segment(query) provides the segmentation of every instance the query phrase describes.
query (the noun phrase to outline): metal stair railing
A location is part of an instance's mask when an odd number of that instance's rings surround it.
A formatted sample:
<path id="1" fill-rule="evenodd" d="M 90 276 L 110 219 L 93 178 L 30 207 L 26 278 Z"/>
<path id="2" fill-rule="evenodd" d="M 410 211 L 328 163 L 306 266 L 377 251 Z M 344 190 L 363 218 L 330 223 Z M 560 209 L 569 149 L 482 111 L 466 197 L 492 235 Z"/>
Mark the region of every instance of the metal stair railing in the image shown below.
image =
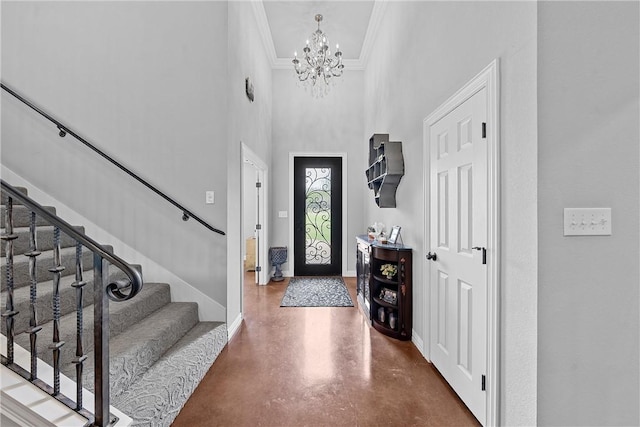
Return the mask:
<path id="1" fill-rule="evenodd" d="M 6 305 L 2 315 L 5 321 L 7 342 L 6 356 L 0 355 L 1 363 L 89 420 L 88 426 L 106 426 L 114 424 L 118 419 L 109 413 L 109 300 L 118 302 L 131 299 L 141 291 L 143 285 L 142 274 L 131 265 L 108 251 L 99 244 L 4 181 L 0 180 L 3 195 L 6 199 L 5 208 L 5 233 L 0 236 L 6 245 Z M 53 354 L 53 387 L 38 377 L 37 372 L 38 353 L 37 348 L 38 333 L 42 328 L 38 325 L 37 298 L 37 257 L 42 253 L 38 250 L 36 220 L 38 216 L 54 227 L 53 242 L 53 264 L 50 270 L 53 280 L 53 333 L 52 342 L 49 346 Z M 30 294 L 29 309 L 30 371 L 14 362 L 14 317 L 18 314 L 14 306 L 14 240 L 18 237 L 13 228 L 13 207 L 15 199 L 30 211 L 29 239 L 29 249 L 24 255 L 29 258 L 29 278 Z M 61 262 L 61 232 L 75 240 L 75 281 L 71 286 L 76 289 L 76 356 L 72 361 L 76 366 L 77 385 L 75 401 L 60 392 L 60 349 L 66 343 L 60 340 L 60 279 L 64 267 Z M 87 282 L 83 281 L 83 247 L 93 252 L 94 298 L 94 415 L 83 407 L 82 397 L 83 385 L 83 364 L 87 357 L 83 347 L 83 289 Z M 109 265 L 113 265 L 126 274 L 127 279 L 109 281 Z"/>
<path id="2" fill-rule="evenodd" d="M 209 230 L 224 236 L 225 232 L 212 226 L 179 203 L 122 164 L 88 141 L 68 126 L 59 121 L 27 99 L 16 91 L 2 82 L 0 86 L 2 89 L 57 126 L 59 137 L 64 137 L 68 134 L 72 136 L 77 140 L 106 160 L 162 198 L 179 209 L 182 213 L 182 217 L 183 221 L 188 221 L 191 217 Z"/>

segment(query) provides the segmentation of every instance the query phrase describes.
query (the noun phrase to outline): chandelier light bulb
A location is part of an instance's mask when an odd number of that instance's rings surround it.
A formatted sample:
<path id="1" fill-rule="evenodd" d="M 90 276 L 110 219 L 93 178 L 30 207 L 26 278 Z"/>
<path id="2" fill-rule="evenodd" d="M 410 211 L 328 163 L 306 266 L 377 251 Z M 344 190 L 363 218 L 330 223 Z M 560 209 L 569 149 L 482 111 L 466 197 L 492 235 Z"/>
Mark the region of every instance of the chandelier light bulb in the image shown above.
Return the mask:
<path id="1" fill-rule="evenodd" d="M 296 74 L 300 82 L 312 91 L 315 96 L 322 96 L 328 92 L 330 85 L 335 83 L 337 77 L 341 77 L 344 67 L 342 63 L 342 53 L 339 49 L 339 44 L 336 44 L 336 50 L 335 55 L 331 55 L 329 44 L 328 37 L 320 28 L 320 22 L 324 19 L 320 13 L 314 16 L 318 27 L 306 41 L 306 45 L 303 50 L 302 57 L 298 60 L 297 51 L 294 54 L 293 64 Z"/>

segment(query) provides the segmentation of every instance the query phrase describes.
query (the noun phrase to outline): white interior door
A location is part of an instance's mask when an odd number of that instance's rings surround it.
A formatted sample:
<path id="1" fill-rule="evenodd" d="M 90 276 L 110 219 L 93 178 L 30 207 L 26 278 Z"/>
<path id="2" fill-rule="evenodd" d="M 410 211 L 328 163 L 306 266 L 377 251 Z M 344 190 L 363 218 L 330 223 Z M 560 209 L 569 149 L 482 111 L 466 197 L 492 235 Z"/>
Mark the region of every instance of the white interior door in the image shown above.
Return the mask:
<path id="1" fill-rule="evenodd" d="M 487 372 L 487 270 L 483 262 L 486 258 L 487 234 L 487 147 L 484 125 L 487 115 L 486 88 L 483 88 L 428 128 L 430 145 L 430 214 L 429 218 L 430 236 L 431 329 L 430 338 L 431 360 L 436 367 L 482 424 L 486 423 L 486 403 L 485 376 Z"/>

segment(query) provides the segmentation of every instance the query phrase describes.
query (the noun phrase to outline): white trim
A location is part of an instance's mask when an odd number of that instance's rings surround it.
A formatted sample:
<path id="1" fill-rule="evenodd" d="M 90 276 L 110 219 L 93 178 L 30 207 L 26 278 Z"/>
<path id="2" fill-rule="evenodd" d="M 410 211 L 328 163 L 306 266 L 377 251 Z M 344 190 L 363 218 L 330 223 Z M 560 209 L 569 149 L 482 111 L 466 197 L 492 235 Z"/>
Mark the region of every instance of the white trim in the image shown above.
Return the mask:
<path id="1" fill-rule="evenodd" d="M 389 0 L 375 0 L 368 27 L 365 35 L 359 59 L 360 66 L 361 66 L 363 70 L 367 63 L 374 46 L 376 37 L 378 35 L 387 6 Z"/>
<path id="2" fill-rule="evenodd" d="M 388 0 L 375 0 L 361 50 L 358 59 L 343 59 L 343 64 L 345 67 L 345 71 L 363 71 L 367 61 L 373 48 L 376 36 L 382 23 Z M 272 69 L 293 69 L 292 58 L 281 58 L 277 56 L 270 27 L 263 2 L 262 0 L 250 0 L 252 7 L 258 30 L 264 46 L 266 54 Z"/>
<path id="3" fill-rule="evenodd" d="M 258 220 L 262 227 L 260 231 L 261 235 L 259 249 L 258 247 L 261 270 L 258 274 L 258 285 L 266 285 L 269 281 L 268 243 L 269 215 L 269 177 L 268 168 L 265 162 L 245 144 L 241 143 L 242 150 L 241 153 L 241 171 L 246 161 L 250 163 L 258 170 L 262 184 L 262 196 L 260 199 L 259 211 L 261 216 Z M 241 218 L 244 218 L 244 197 L 241 193 Z M 243 172 L 241 174 L 241 192 L 244 192 Z M 244 246 L 243 237 L 241 232 L 240 239 L 240 243 L 241 251 Z M 241 264 L 241 277 L 244 277 L 244 268 Z M 245 253 L 242 253 L 240 259 L 243 259 Z M 241 283 L 245 282 L 242 279 Z"/>
<path id="4" fill-rule="evenodd" d="M 486 89 L 487 97 L 487 172 L 488 177 L 487 190 L 487 324 L 487 383 L 486 416 L 485 425 L 499 425 L 499 396 L 500 374 L 499 366 L 500 352 L 500 279 L 499 275 L 500 255 L 500 174 L 499 151 L 499 60 L 495 59 L 484 69 L 425 119 L 423 123 L 424 153 L 423 157 L 424 183 L 423 194 L 425 194 L 424 221 L 426 225 L 429 217 L 429 202 L 430 136 L 429 127 L 460 105 L 480 90 Z M 425 308 L 424 325 L 426 354 L 431 355 L 430 340 L 430 273 L 431 264 L 425 258 L 425 290 L 423 303 Z M 430 249 L 430 226 L 425 226 L 423 249 L 426 254 Z"/>
<path id="5" fill-rule="evenodd" d="M 318 152 L 289 152 L 289 211 L 292 215 L 289 215 L 289 261 L 292 273 L 294 270 L 294 214 L 294 157 L 338 157 L 342 158 L 342 223 L 343 227 L 342 234 L 342 259 L 341 276 L 347 276 L 348 253 L 347 252 L 348 248 L 345 229 L 347 225 L 348 202 L 347 193 L 348 193 L 347 158 L 347 153 L 343 152 L 326 153 Z"/>
<path id="6" fill-rule="evenodd" d="M 265 50 L 268 59 L 272 67 L 274 67 L 277 59 L 275 48 L 270 28 L 262 0 L 252 0 L 251 3 L 257 25 Z"/>
<path id="7" fill-rule="evenodd" d="M 423 339 L 416 333 L 415 329 L 412 329 L 412 341 L 415 346 L 422 355 L 426 358 L 425 348 Z"/>
<path id="8" fill-rule="evenodd" d="M 73 224 L 82 224 L 87 235 L 98 241 L 113 246 L 115 253 L 132 264 L 139 264 L 143 266 L 143 279 L 147 282 L 155 282 L 168 283 L 170 287 L 171 298 L 172 302 L 197 302 L 200 321 L 213 321 L 226 322 L 226 308 L 164 267 L 153 261 L 72 209 L 41 190 L 3 165 L 1 169 L 3 179 L 15 186 L 22 186 L 28 189 L 29 196 L 41 204 L 54 206 L 58 215 Z"/>
<path id="9" fill-rule="evenodd" d="M 228 333 L 227 342 L 229 342 L 234 337 L 236 333 L 239 329 L 242 323 L 243 319 L 243 314 L 242 312 L 238 314 L 238 315 L 234 321 L 227 326 L 227 335 Z"/>
<path id="10" fill-rule="evenodd" d="M 355 270 L 349 270 L 345 272 L 344 271 L 343 277 L 356 277 L 357 274 Z"/>

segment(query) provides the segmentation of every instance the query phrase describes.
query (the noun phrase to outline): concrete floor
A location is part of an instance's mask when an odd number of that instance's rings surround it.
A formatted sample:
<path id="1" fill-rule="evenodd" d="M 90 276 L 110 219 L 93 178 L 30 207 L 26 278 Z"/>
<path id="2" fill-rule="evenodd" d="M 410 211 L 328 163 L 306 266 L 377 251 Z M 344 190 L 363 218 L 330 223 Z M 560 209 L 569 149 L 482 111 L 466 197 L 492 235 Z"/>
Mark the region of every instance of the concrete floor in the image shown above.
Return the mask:
<path id="1" fill-rule="evenodd" d="M 279 308 L 288 280 L 259 287 L 252 283 L 253 275 L 249 273 L 245 280 L 244 305 L 244 323 L 223 351 L 174 422 L 174 427 L 215 426 L 309 426 L 332 425 L 363 426 L 409 426 L 478 425 L 477 421 L 435 369 L 421 355 L 411 342 L 402 342 L 388 338 L 368 326 L 357 306 L 355 295 L 355 277 L 345 279 L 355 306 L 351 308 Z"/>

